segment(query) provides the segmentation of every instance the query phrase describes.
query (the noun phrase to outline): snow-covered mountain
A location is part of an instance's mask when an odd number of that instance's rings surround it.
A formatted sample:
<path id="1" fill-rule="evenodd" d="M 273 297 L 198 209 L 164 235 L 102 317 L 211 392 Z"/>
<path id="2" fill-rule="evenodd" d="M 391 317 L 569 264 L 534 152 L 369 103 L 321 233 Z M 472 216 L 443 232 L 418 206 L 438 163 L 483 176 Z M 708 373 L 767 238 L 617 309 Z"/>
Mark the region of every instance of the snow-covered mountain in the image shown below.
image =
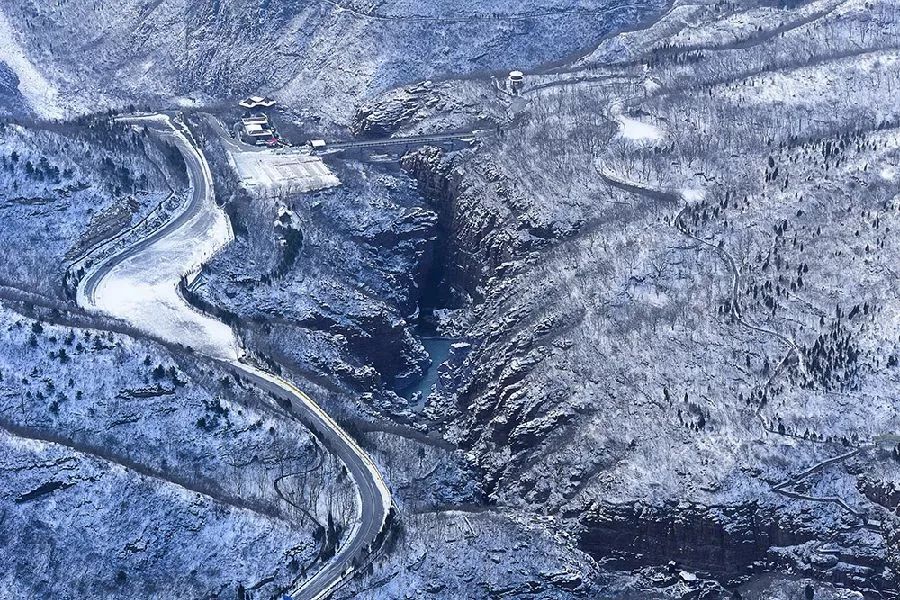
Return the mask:
<path id="1" fill-rule="evenodd" d="M 359 99 L 399 84 L 433 78 L 518 67 L 527 68 L 577 52 L 620 25 L 631 23 L 661 6 L 662 1 L 636 4 L 618 0 L 482 2 L 364 2 L 353 0 L 230 0 L 209 2 L 126 0 L 120 3 L 103 0 L 48 2 L 27 0 L 0 3 L 0 58 L 22 79 L 26 97 L 49 116 L 57 109 L 89 111 L 132 103 L 219 102 L 257 91 L 271 93 L 288 105 L 345 123 Z"/>
<path id="2" fill-rule="evenodd" d="M 358 538 L 366 481 L 350 478 L 320 430 L 307 428 L 290 405 L 187 347 L 73 305 L 73 289 L 92 266 L 145 238 L 184 209 L 195 173 L 160 132 L 110 119 L 105 109 L 184 110 L 175 121 L 207 163 L 215 196 L 235 239 L 177 285 L 179 299 L 232 328 L 249 360 L 295 383 L 353 436 L 391 490 L 389 523 L 349 562 L 335 598 L 890 599 L 900 595 L 900 428 L 896 230 L 900 230 L 899 5 L 893 0 L 605 2 L 601 0 L 374 1 L 0 0 L 0 252 L 0 462 L 11 482 L 0 498 L 0 600 L 25 596 L 162 597 L 276 598 L 312 575 Z M 228 134 L 239 116 L 234 100 L 255 91 L 275 96 L 287 134 L 328 136 L 326 152 L 252 149 Z M 329 179 L 323 189 L 248 186 L 246 165 L 285 178 L 295 152 Z M 331 138 L 433 137 L 404 146 L 336 147 Z M 22 561 L 18 547 L 39 544 L 44 558 Z M 516 90 L 504 78 L 513 67 L 526 71 Z"/>

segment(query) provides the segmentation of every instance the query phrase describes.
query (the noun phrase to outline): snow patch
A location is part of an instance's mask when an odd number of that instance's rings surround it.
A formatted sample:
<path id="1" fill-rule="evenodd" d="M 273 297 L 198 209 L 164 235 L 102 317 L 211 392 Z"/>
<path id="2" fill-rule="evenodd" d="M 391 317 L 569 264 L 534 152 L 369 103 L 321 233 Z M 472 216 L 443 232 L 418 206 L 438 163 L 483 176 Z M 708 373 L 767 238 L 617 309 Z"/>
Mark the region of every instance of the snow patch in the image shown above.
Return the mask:
<path id="1" fill-rule="evenodd" d="M 195 99 L 190 97 L 178 97 L 174 99 L 176 104 L 180 107 L 185 108 L 193 108 L 199 106 L 200 103 Z"/>
<path id="2" fill-rule="evenodd" d="M 664 136 L 664 132 L 658 127 L 650 123 L 631 117 L 625 115 L 622 103 L 616 102 L 609 106 L 609 115 L 618 122 L 619 127 L 618 136 L 624 139 L 636 142 L 650 143 L 660 141 Z M 650 79 L 646 79 L 645 83 Z"/>
<path id="3" fill-rule="evenodd" d="M 619 136 L 626 139 L 634 141 L 651 142 L 660 141 L 663 137 L 663 133 L 661 129 L 649 123 L 620 115 L 615 118 L 619 124 Z"/>
<path id="4" fill-rule="evenodd" d="M 680 192 L 681 197 L 688 202 L 698 202 L 702 201 L 705 197 L 705 191 L 701 189 L 693 188 L 689 188 L 687 189 L 682 189 Z"/>
<path id="5" fill-rule="evenodd" d="M 65 115 L 65 111 L 59 106 L 59 93 L 57 88 L 49 81 L 43 75 L 28 58 L 24 49 L 19 42 L 13 29 L 5 13 L 0 8 L 0 60 L 4 63 L 15 73 L 19 80 L 18 88 L 23 97 L 27 100 L 33 112 L 45 119 L 62 119 Z"/>

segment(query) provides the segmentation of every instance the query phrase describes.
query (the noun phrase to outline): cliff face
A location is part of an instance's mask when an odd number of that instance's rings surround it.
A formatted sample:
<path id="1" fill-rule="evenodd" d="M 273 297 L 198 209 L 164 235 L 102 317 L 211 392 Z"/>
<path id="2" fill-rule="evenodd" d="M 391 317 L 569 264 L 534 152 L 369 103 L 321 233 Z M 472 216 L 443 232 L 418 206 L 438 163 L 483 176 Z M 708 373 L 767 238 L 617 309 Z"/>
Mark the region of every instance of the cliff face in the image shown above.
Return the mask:
<path id="1" fill-rule="evenodd" d="M 583 527 L 579 539 L 579 547 L 594 557 L 604 557 L 610 567 L 625 569 L 638 569 L 648 564 L 669 565 L 670 570 L 686 570 L 735 585 L 756 573 L 787 570 L 853 590 L 864 590 L 868 597 L 893 597 L 897 592 L 896 542 L 880 538 L 881 523 L 869 530 L 836 532 L 822 525 L 822 519 L 786 504 L 761 505 L 754 502 L 724 506 L 705 506 L 682 502 L 671 502 L 653 506 L 638 502 L 619 505 L 600 504 L 590 507 L 579 519 Z"/>
<path id="2" fill-rule="evenodd" d="M 425 148 L 404 157 L 403 165 L 417 180 L 421 191 L 438 215 L 437 244 L 435 255 L 441 263 L 434 266 L 443 275 L 441 285 L 446 286 L 451 295 L 465 295 L 480 299 L 480 289 L 493 267 L 512 254 L 514 245 L 505 222 L 512 217 L 502 204 L 488 205 L 487 199 L 471 189 L 471 185 L 465 181 L 462 170 L 454 165 L 454 159 L 446 158 L 441 150 L 434 148 Z"/>
<path id="3" fill-rule="evenodd" d="M 488 153 L 468 150 L 448 156 L 441 149 L 427 147 L 404 156 L 402 164 L 417 181 L 421 193 L 430 200 L 430 205 L 438 215 L 438 246 L 434 255 L 441 261 L 446 284 L 458 294 L 470 296 L 479 304 L 484 300 L 485 287 L 494 276 L 499 284 L 527 258 L 537 258 L 540 252 L 550 248 L 576 230 L 580 223 L 578 216 L 568 215 L 557 221 L 559 215 L 535 213 L 533 202 L 521 188 L 505 174 Z"/>
<path id="4" fill-rule="evenodd" d="M 585 528 L 580 538 L 580 547 L 594 556 L 617 556 L 623 565 L 636 567 L 647 562 L 661 564 L 676 559 L 680 567 L 728 577 L 743 573 L 753 563 L 767 560 L 769 548 L 795 546 L 813 539 L 815 532 L 806 528 L 801 520 L 794 520 L 774 507 L 761 507 L 753 503 L 722 507 L 707 507 L 673 502 L 655 506 L 636 503 L 616 506 L 599 504 L 589 508 L 581 518 Z"/>

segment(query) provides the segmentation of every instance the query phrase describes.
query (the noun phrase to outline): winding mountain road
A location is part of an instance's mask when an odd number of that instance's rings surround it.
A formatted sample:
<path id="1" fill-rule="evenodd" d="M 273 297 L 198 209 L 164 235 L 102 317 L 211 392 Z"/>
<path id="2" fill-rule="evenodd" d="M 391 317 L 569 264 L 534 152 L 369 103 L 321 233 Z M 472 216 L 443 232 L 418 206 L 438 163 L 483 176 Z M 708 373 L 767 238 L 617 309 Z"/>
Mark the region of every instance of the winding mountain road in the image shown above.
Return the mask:
<path id="1" fill-rule="evenodd" d="M 222 323 L 193 309 L 177 292 L 182 277 L 199 269 L 202 263 L 231 241 L 231 229 L 226 216 L 214 199 L 211 171 L 202 152 L 192 141 L 189 131 L 166 115 L 148 115 L 131 119 L 146 125 L 175 144 L 185 159 L 192 191 L 187 205 L 168 223 L 139 242 L 94 267 L 82 280 L 77 291 L 78 304 L 84 308 L 120 318 L 153 337 L 180 344 L 216 361 L 226 369 L 246 379 L 290 406 L 291 412 L 315 434 L 327 449 L 343 462 L 358 491 L 358 516 L 334 556 L 309 578 L 299 583 L 288 592 L 292 600 L 320 600 L 329 596 L 366 558 L 383 537 L 392 513 L 392 499 L 384 479 L 367 453 L 311 398 L 288 381 L 256 366 L 248 359 L 233 331 Z"/>
<path id="2" fill-rule="evenodd" d="M 236 361 L 242 354 L 239 341 L 229 327 L 192 309 L 178 293 L 178 284 L 183 276 L 199 268 L 201 264 L 232 240 L 230 225 L 223 211 L 215 204 L 211 172 L 207 162 L 179 125 L 165 115 L 149 115 L 134 119 L 176 145 L 183 155 L 191 186 L 190 198 L 185 207 L 171 221 L 142 240 L 93 267 L 79 284 L 76 297 L 80 306 L 115 316 L 156 337 L 188 347 L 206 356 L 230 362 Z"/>

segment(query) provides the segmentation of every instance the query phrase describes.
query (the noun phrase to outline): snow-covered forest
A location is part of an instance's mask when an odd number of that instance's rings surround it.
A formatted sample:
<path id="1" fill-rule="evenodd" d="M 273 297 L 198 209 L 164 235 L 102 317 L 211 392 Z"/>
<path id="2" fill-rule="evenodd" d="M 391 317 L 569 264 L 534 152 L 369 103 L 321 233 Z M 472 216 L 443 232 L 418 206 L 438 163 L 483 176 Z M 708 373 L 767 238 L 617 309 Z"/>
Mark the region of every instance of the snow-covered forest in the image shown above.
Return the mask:
<path id="1" fill-rule="evenodd" d="M 0 598 L 303 598 L 302 582 L 338 563 L 332 598 L 896 598 L 900 592 L 900 302 L 897 298 L 900 216 L 900 7 L 895 0 L 726 0 L 629 3 L 591 0 L 493 2 L 226 1 L 211 3 L 0 2 L 0 465 L 9 480 L 0 502 Z M 192 320 L 174 321 L 179 338 L 76 304 L 76 288 L 105 262 L 150 238 L 191 208 L 198 181 L 192 167 L 210 178 L 212 205 L 231 230 L 224 247 L 181 278 L 172 252 L 173 295 L 199 319 L 217 322 L 239 342 L 239 359 L 293 384 L 335 422 L 312 421 L 290 401 L 189 344 Z M 254 93 L 271 95 L 282 144 L 277 150 L 251 147 L 234 135 L 242 114 L 235 100 Z M 321 423 L 352 438 L 348 446 L 390 491 L 389 518 L 366 540 L 367 481 L 352 475 Z M 322 166 L 328 186 L 247 186 L 291 153 Z M 163 114 L 201 159 L 197 168 L 164 135 L 120 114 Z M 377 145 L 366 151 L 340 144 L 361 139 Z M 380 146 L 388 137 L 432 140 Z M 328 143 L 315 153 L 305 144 L 320 137 Z M 513 68 L 524 71 L 522 84 L 506 79 Z"/>

